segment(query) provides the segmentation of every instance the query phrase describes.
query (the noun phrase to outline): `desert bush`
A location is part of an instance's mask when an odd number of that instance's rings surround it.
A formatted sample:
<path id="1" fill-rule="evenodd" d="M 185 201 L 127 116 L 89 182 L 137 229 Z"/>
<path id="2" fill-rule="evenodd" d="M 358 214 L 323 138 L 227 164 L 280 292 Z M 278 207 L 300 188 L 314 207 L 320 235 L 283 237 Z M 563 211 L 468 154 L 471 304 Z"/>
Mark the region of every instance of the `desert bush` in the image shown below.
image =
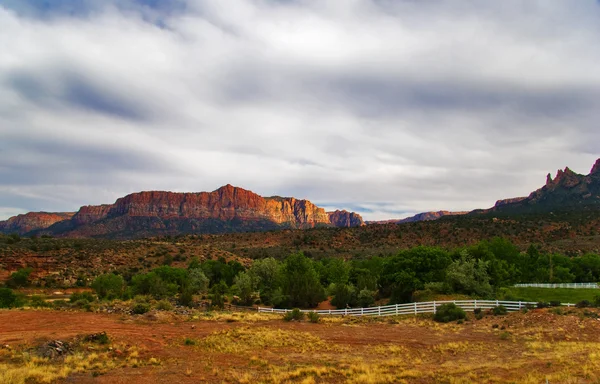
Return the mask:
<path id="1" fill-rule="evenodd" d="M 548 311 L 550 312 L 557 315 L 562 315 L 564 314 L 561 308 L 559 307 L 555 307 Z"/>
<path id="2" fill-rule="evenodd" d="M 191 306 L 193 303 L 193 294 L 191 290 L 187 289 L 186 289 L 179 295 L 178 302 L 179 304 L 185 306 Z"/>
<path id="3" fill-rule="evenodd" d="M 358 305 L 361 307 L 369 307 L 374 305 L 375 301 L 375 291 L 372 291 L 365 288 L 360 291 L 358 295 Z"/>
<path id="4" fill-rule="evenodd" d="M 195 340 L 191 339 L 186 337 L 184 341 L 184 345 L 188 346 L 192 346 L 197 344 L 196 343 Z"/>
<path id="5" fill-rule="evenodd" d="M 466 315 L 463 309 L 457 306 L 453 303 L 442 304 L 439 308 L 438 307 L 434 316 L 434 320 L 438 322 L 443 322 L 445 323 L 456 320 L 463 319 L 467 316 Z"/>
<path id="6" fill-rule="evenodd" d="M 23 268 L 11 274 L 9 278 L 6 282 L 6 286 L 12 288 L 17 288 L 26 286 L 29 282 L 29 277 L 32 271 L 32 268 Z"/>
<path id="7" fill-rule="evenodd" d="M 305 316 L 305 313 L 300 310 L 301 309 L 295 308 L 290 311 L 285 313 L 283 317 L 284 321 L 290 321 L 294 320 L 299 321 L 303 320 Z"/>
<path id="8" fill-rule="evenodd" d="M 95 298 L 91 292 L 75 292 L 77 293 L 73 293 L 70 297 L 70 301 L 71 303 L 75 303 L 81 301 L 83 301 L 89 303 L 95 301 Z"/>
<path id="9" fill-rule="evenodd" d="M 320 319 L 320 315 L 316 312 L 309 312 L 308 314 L 308 318 L 311 323 L 319 323 Z"/>
<path id="10" fill-rule="evenodd" d="M 11 289 L 7 288 L 0 288 L 0 308 L 11 308 L 20 306 L 23 303 L 19 302 L 21 301 L 16 293 L 14 293 Z"/>
<path id="11" fill-rule="evenodd" d="M 144 314 L 150 311 L 150 304 L 144 303 L 137 303 L 133 305 L 132 310 L 133 314 Z"/>
<path id="12" fill-rule="evenodd" d="M 37 295 L 32 295 L 29 299 L 29 304 L 31 307 L 38 308 L 50 307 L 53 305 L 52 304 L 46 301 L 43 296 Z"/>
<path id="13" fill-rule="evenodd" d="M 588 310 L 584 310 L 583 316 L 585 317 L 594 318 L 592 319 L 596 319 L 600 316 L 595 312 L 589 311 Z"/>
<path id="14" fill-rule="evenodd" d="M 492 308 L 492 312 L 494 316 L 505 315 L 507 314 L 507 308 L 501 305 L 499 305 Z"/>
<path id="15" fill-rule="evenodd" d="M 122 296 L 125 287 L 125 283 L 123 277 L 111 273 L 98 276 L 92 283 L 91 286 L 94 290 L 100 299 L 105 299 L 103 298 L 112 299 L 117 298 Z"/>
<path id="16" fill-rule="evenodd" d="M 167 300 L 160 300 L 162 301 L 158 301 L 156 305 L 156 309 L 161 310 L 168 311 L 172 310 L 173 307 L 171 303 Z"/>
<path id="17" fill-rule="evenodd" d="M 577 308 L 587 308 L 591 306 L 591 305 L 590 301 L 586 300 L 579 301 L 576 305 Z"/>

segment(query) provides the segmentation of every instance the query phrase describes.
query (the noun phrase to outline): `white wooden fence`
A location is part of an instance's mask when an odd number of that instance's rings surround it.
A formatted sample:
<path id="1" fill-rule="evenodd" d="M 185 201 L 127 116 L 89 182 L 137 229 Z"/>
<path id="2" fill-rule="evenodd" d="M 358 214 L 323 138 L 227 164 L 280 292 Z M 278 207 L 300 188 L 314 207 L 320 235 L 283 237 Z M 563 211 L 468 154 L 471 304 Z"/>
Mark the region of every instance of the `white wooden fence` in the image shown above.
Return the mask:
<path id="1" fill-rule="evenodd" d="M 595 289 L 600 289 L 599 283 L 557 283 L 553 284 L 549 283 L 529 283 L 525 284 L 515 284 L 514 287 L 523 287 L 546 288 L 574 288 Z"/>
<path id="2" fill-rule="evenodd" d="M 514 301 L 488 300 L 452 300 L 448 301 L 417 302 L 366 308 L 354 308 L 331 310 L 300 310 L 306 313 L 315 312 L 321 315 L 371 316 L 380 316 L 413 315 L 427 313 L 436 313 L 437 308 L 443 304 L 452 303 L 466 311 L 472 311 L 477 308 L 488 309 L 501 305 L 505 307 L 508 311 L 518 311 L 530 305 L 536 306 L 536 302 Z M 262 307 L 258 307 L 258 312 L 271 313 L 282 313 L 290 312 L 292 309 L 278 309 Z M 574 304 L 569 303 L 561 305 L 569 307 L 574 306 Z"/>

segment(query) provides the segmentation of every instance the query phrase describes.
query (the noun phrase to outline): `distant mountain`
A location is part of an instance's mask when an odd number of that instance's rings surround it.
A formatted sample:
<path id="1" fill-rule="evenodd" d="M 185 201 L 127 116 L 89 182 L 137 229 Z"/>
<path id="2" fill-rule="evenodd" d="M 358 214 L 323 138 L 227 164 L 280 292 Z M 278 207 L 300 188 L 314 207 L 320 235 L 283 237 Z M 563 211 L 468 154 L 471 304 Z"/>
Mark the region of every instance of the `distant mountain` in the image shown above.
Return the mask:
<path id="1" fill-rule="evenodd" d="M 75 213 L 60 213 L 38 212 L 29 212 L 29 213 L 17 215 L 5 221 L 0 221 L 0 233 L 10 234 L 11 233 L 24 234 L 33 231 L 47 228 L 58 222 L 70 219 Z"/>
<path id="2" fill-rule="evenodd" d="M 419 213 L 413 216 L 402 219 L 393 219 L 378 221 L 367 221 L 366 224 L 396 224 L 409 223 L 423 221 L 429 221 L 436 220 L 442 217 L 446 216 L 450 216 L 463 215 L 469 213 L 468 211 L 431 211 Z"/>
<path id="3" fill-rule="evenodd" d="M 321 226 L 336 226 L 345 227 L 363 225 L 362 218 L 358 214 L 344 211 L 328 212 L 307 200 L 301 200 L 291 197 L 262 197 L 250 191 L 230 185 L 226 185 L 212 192 L 188 193 L 179 193 L 158 191 L 133 193 L 117 200 L 114 204 L 81 207 L 79 211 L 45 226 L 39 225 L 34 228 L 14 226 L 2 232 L 35 233 L 71 237 L 137 238 L 157 235 L 195 233 L 217 233 L 258 231 L 288 228 L 306 229 Z M 11 218 L 7 222 L 16 221 Z"/>
<path id="4" fill-rule="evenodd" d="M 550 173 L 547 176 L 546 184 L 526 197 L 522 197 L 497 201 L 494 207 L 487 210 L 473 211 L 477 213 L 486 213 L 490 212 L 499 213 L 527 213 L 600 208 L 600 159 L 598 159 L 588 175 L 577 174 L 567 167 L 563 170 L 559 170 L 553 179 Z"/>

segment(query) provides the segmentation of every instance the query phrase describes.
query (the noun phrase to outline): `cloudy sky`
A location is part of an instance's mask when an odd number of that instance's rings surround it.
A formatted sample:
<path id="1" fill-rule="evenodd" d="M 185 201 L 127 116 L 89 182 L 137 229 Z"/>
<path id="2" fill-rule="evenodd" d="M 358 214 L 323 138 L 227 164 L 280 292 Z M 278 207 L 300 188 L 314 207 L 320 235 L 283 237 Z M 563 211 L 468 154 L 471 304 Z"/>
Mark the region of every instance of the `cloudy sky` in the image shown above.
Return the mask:
<path id="1" fill-rule="evenodd" d="M 418 0 L 0 0 L 0 219 L 29 211 L 74 211 L 81 205 L 109 203 L 128 193 L 144 190 L 211 191 L 229 183 L 266 195 L 303 197 L 329 209 L 343 208 L 359 212 L 367 219 L 399 218 L 428 210 L 465 210 L 492 206 L 496 199 L 525 195 L 543 184 L 547 173 L 566 166 L 586 175 L 600 153 L 600 3 L 595 0 L 506 0 L 500 1 Z"/>

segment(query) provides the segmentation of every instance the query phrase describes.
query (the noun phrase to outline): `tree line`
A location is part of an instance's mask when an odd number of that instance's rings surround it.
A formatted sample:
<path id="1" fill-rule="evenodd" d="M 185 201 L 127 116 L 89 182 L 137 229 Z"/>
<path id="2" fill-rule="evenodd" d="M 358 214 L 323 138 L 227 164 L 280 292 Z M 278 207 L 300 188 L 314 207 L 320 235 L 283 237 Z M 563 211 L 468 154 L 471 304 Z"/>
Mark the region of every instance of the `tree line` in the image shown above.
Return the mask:
<path id="1" fill-rule="evenodd" d="M 176 297 L 181 305 L 189 305 L 199 296 L 209 299 L 213 306 L 222 307 L 228 296 L 237 304 L 246 305 L 258 304 L 286 308 L 313 308 L 330 296 L 333 305 L 339 308 L 374 305 L 377 300 L 387 299 L 390 304 L 414 301 L 416 292 L 427 290 L 435 293 L 468 295 L 480 298 L 494 298 L 499 288 L 510 286 L 516 283 L 600 282 L 600 255 L 594 254 L 573 257 L 543 252 L 533 245 L 523 253 L 509 241 L 499 237 L 470 246 L 451 250 L 436 247 L 422 246 L 400 251 L 392 255 L 348 260 L 337 258 L 312 259 L 300 252 L 293 253 L 281 260 L 270 258 L 257 259 L 247 268 L 237 261 L 192 259 L 185 269 L 164 265 L 145 273 L 129 274 L 110 273 L 98 276 L 90 285 L 101 299 L 127 299 L 142 295 L 160 299 Z M 14 273 L 7 282 L 8 287 L 19 287 L 25 283 L 30 270 L 23 270 Z"/>

